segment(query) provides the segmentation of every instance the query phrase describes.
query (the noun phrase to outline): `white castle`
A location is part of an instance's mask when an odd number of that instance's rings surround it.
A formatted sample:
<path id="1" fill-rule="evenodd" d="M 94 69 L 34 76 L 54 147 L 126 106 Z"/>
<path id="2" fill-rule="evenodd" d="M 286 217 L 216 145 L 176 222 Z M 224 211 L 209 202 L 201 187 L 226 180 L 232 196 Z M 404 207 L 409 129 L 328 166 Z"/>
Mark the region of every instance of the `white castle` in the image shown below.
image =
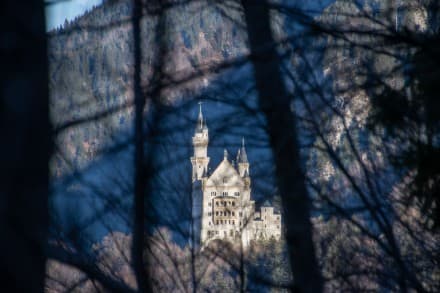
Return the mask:
<path id="1" fill-rule="evenodd" d="M 207 154 L 209 139 L 208 128 L 202 114 L 201 104 L 195 133 L 192 139 L 195 154 L 191 157 L 192 169 L 192 178 L 194 194 L 200 193 L 199 201 L 202 205 L 197 207 L 197 218 L 201 218 L 199 225 L 200 233 L 200 243 L 203 248 L 210 240 L 222 239 L 234 242 L 241 240 L 244 247 L 248 246 L 251 240 L 270 239 L 280 240 L 281 235 L 281 214 L 265 202 L 258 213 L 255 209 L 255 201 L 251 200 L 251 179 L 249 173 L 249 164 L 245 147 L 244 138 L 236 158 L 236 163 L 228 160 L 228 154 L 225 149 L 223 160 L 212 173 L 208 175 L 208 166 L 210 159 Z M 192 232 L 198 233 L 197 228 Z"/>

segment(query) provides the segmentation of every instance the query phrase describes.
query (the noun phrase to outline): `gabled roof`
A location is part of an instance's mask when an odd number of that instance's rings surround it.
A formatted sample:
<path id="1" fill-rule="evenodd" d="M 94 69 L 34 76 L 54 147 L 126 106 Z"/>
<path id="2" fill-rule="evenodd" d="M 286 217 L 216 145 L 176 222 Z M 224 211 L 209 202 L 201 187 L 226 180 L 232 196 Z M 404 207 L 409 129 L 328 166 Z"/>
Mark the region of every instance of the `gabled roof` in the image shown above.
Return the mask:
<path id="1" fill-rule="evenodd" d="M 237 171 L 228 160 L 226 156 L 221 163 L 217 167 L 211 175 L 206 182 L 206 186 L 224 186 L 228 187 L 235 186 L 240 186 L 240 187 L 244 186 L 244 182 Z"/>

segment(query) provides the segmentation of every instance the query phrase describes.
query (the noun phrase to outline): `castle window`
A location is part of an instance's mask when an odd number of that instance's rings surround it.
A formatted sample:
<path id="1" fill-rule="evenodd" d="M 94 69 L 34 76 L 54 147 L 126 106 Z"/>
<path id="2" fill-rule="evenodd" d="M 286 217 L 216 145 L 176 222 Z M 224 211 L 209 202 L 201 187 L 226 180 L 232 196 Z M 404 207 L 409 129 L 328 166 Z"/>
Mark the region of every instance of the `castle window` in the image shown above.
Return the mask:
<path id="1" fill-rule="evenodd" d="M 220 220 L 220 224 L 223 224 L 223 220 Z"/>
<path id="2" fill-rule="evenodd" d="M 232 205 L 233 206 L 235 206 L 235 202 L 233 200 Z"/>
<path id="3" fill-rule="evenodd" d="M 234 192 L 235 197 L 236 196 L 239 196 L 240 193 L 238 192 Z"/>
<path id="4" fill-rule="evenodd" d="M 217 219 L 216 224 L 217 225 L 219 225 L 219 221 Z"/>
<path id="5" fill-rule="evenodd" d="M 219 206 L 219 202 L 216 202 L 216 206 Z"/>
<path id="6" fill-rule="evenodd" d="M 233 220 L 232 219 L 232 224 L 235 225 L 235 221 Z"/>
<path id="7" fill-rule="evenodd" d="M 218 211 L 216 211 L 216 216 L 218 216 Z"/>
<path id="8" fill-rule="evenodd" d="M 224 206 L 226 206 L 226 202 L 224 200 L 223 205 Z"/>
<path id="9" fill-rule="evenodd" d="M 232 212 L 232 216 L 235 216 L 235 214 L 233 210 Z"/>
<path id="10" fill-rule="evenodd" d="M 215 196 L 216 194 L 216 192 L 211 192 L 211 196 Z"/>

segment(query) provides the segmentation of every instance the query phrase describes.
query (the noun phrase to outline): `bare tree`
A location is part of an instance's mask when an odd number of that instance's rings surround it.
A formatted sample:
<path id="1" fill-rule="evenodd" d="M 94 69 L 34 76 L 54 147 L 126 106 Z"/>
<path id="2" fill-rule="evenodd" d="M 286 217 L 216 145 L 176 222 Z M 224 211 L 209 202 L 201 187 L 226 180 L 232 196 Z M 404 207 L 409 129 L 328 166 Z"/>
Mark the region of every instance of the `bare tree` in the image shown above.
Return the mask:
<path id="1" fill-rule="evenodd" d="M 313 245 L 309 210 L 310 205 L 303 173 L 301 169 L 295 120 L 290 110 L 292 103 L 286 91 L 280 70 L 280 64 L 274 44 L 274 39 L 271 32 L 271 24 L 268 5 L 263 1 L 242 1 L 245 14 L 252 60 L 254 65 L 255 79 L 259 95 L 260 106 L 267 119 L 269 136 L 275 160 L 277 181 L 282 200 L 286 226 L 286 238 L 289 248 L 291 264 L 294 276 L 294 289 L 300 292 L 322 292 L 322 285 Z"/>

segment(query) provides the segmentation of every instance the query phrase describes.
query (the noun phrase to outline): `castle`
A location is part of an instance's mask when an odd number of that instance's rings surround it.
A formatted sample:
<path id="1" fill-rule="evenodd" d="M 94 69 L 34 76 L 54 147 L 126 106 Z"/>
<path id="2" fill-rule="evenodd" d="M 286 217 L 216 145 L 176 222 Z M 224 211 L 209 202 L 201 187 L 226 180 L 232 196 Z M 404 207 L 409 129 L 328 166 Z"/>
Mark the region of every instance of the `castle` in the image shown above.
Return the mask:
<path id="1" fill-rule="evenodd" d="M 251 200 L 251 180 L 249 172 L 250 165 L 248 161 L 244 140 L 237 154 L 236 161 L 229 161 L 226 149 L 222 161 L 210 175 L 208 171 L 209 159 L 207 152 L 209 140 L 207 121 L 203 119 L 201 103 L 195 133 L 192 139 L 194 154 L 191 158 L 192 170 L 193 194 L 200 194 L 199 199 L 193 198 L 201 204 L 196 205 L 198 226 L 193 232 L 198 233 L 197 228 L 200 232 L 200 238 L 196 237 L 201 246 L 205 246 L 210 241 L 216 239 L 222 239 L 234 242 L 241 240 L 244 247 L 248 246 L 252 240 L 267 239 L 273 238 L 279 240 L 281 236 L 281 214 L 266 202 L 259 211 L 255 211 L 255 201 Z"/>

